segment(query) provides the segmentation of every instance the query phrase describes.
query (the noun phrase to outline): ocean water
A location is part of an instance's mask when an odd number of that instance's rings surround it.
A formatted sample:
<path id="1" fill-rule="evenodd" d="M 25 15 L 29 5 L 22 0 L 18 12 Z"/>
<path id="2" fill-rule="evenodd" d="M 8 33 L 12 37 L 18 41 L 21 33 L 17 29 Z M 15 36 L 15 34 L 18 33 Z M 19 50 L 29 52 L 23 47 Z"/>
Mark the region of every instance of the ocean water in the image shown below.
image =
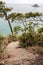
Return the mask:
<path id="1" fill-rule="evenodd" d="M 18 12 L 22 13 L 31 12 L 38 12 L 43 13 L 43 4 L 39 4 L 40 7 L 34 8 L 36 7 L 31 7 L 34 5 L 32 4 L 8 4 L 6 5 L 13 8 L 12 12 L 20 13 Z M 10 29 L 8 23 L 5 19 L 1 19 L 0 17 L 0 34 L 4 35 L 11 34 Z M 19 23 L 17 23 L 13 22 L 14 23 L 11 23 L 13 29 L 15 25 L 19 25 Z"/>

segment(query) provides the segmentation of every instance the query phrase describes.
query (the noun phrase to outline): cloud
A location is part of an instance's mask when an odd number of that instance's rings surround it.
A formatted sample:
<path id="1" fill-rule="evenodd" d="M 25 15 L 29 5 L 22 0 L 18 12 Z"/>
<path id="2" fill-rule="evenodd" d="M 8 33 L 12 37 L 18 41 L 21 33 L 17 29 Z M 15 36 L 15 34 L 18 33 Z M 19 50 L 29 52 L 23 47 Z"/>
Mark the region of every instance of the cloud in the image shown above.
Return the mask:
<path id="1" fill-rule="evenodd" d="M 11 0 L 7 1 L 9 0 L 3 0 L 7 3 L 16 3 L 14 4 L 19 3 L 19 4 L 22 3 L 28 3 L 28 0 Z"/>
<path id="2" fill-rule="evenodd" d="M 10 3 L 21 4 L 32 3 L 43 3 L 43 0 L 2 0 L 5 1 L 6 3 Z"/>

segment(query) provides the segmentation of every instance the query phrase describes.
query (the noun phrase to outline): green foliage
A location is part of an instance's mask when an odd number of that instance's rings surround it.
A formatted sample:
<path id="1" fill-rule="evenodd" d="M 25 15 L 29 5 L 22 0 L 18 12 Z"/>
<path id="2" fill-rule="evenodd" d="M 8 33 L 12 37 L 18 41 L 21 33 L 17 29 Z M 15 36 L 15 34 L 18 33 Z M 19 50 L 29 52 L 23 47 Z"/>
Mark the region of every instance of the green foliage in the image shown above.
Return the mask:
<path id="1" fill-rule="evenodd" d="M 3 40 L 4 38 L 1 34 L 0 36 L 0 40 Z"/>
<path id="2" fill-rule="evenodd" d="M 12 21 L 12 22 L 16 20 L 21 20 L 23 18 L 23 14 L 21 13 L 12 13 L 8 15 L 8 19 L 11 19 Z"/>
<path id="3" fill-rule="evenodd" d="M 22 24 L 21 25 L 24 26 L 21 29 L 22 32 L 26 32 L 29 31 L 29 27 L 31 29 L 31 31 L 33 30 L 31 28 L 34 28 L 35 26 L 38 26 L 38 24 L 36 23 L 33 24 L 33 22 L 28 21 L 28 24 L 27 24 L 27 17 L 29 19 L 32 18 L 34 22 L 37 19 L 38 20 L 38 18 L 37 17 L 39 17 L 42 16 L 42 14 L 38 12 L 35 12 L 33 13 L 33 12 L 29 12 L 29 13 L 22 14 L 22 13 L 12 13 L 8 15 L 8 19 L 10 19 L 13 22 L 13 21 L 16 21 L 17 22 L 17 21 Z M 35 18 L 36 18 L 36 19 Z M 39 19 L 40 19 L 40 18 Z M 30 22 L 30 23 L 29 22 Z M 29 24 L 29 25 L 28 25 Z M 16 30 L 17 30 L 17 29 Z M 18 31 L 19 31 L 19 30 Z"/>
<path id="4" fill-rule="evenodd" d="M 32 17 L 33 15 L 33 13 L 31 12 L 29 13 L 25 13 L 25 17 L 28 18 Z"/>
<path id="5" fill-rule="evenodd" d="M 14 21 L 16 17 L 16 13 L 12 13 L 7 16 L 9 20 L 10 19 L 11 19 L 13 23 L 13 21 Z"/>
<path id="6" fill-rule="evenodd" d="M 28 33 L 26 35 L 26 33 L 21 35 L 19 38 L 21 47 L 34 46 L 38 46 L 36 45 L 41 46 L 43 46 L 43 34 L 35 33 L 34 34 L 32 32 Z"/>
<path id="7" fill-rule="evenodd" d="M 8 12 L 12 10 L 12 8 L 10 8 L 6 7 L 5 2 L 0 1 L 0 17 L 4 17 L 4 15 L 3 11 Z"/>
<path id="8" fill-rule="evenodd" d="M 0 37 L 0 48 L 2 44 L 2 42 L 4 38 L 1 34 Z"/>
<path id="9" fill-rule="evenodd" d="M 22 47 L 27 47 L 27 37 L 25 33 L 23 34 L 21 34 L 23 35 L 19 37 L 20 43 L 19 45 Z"/>
<path id="10" fill-rule="evenodd" d="M 20 13 L 12 13 L 8 15 L 8 18 L 12 20 L 12 21 L 17 20 L 22 20 L 26 18 L 34 17 L 38 17 L 43 15 L 42 14 L 38 12 L 34 13 L 36 12 L 32 13 L 34 12 L 30 12 L 28 13 L 24 13 L 26 14 Z"/>
<path id="11" fill-rule="evenodd" d="M 34 34 L 30 32 L 28 33 L 23 33 L 19 38 L 21 47 L 22 46 L 23 47 L 32 46 L 33 44 L 34 39 L 33 35 Z"/>
<path id="12" fill-rule="evenodd" d="M 18 36 L 15 34 L 11 35 L 9 35 L 8 38 L 8 42 L 18 41 L 16 40 L 18 40 Z"/>
<path id="13" fill-rule="evenodd" d="M 17 35 L 18 31 L 20 31 L 21 29 L 21 27 L 20 26 L 16 26 L 14 27 L 14 31 Z"/>
<path id="14" fill-rule="evenodd" d="M 40 33 L 36 33 L 35 35 L 34 42 L 35 45 L 43 46 L 43 34 Z"/>
<path id="15" fill-rule="evenodd" d="M 4 38 L 1 34 L 0 36 L 0 53 L 4 52 L 3 51 L 2 45 L 3 43 Z"/>
<path id="16" fill-rule="evenodd" d="M 7 12 L 11 11 L 13 9 L 11 8 L 5 7 L 3 10 Z"/>
<path id="17" fill-rule="evenodd" d="M 28 12 L 30 13 L 26 13 L 25 16 L 27 18 L 33 17 L 42 16 L 42 14 L 37 12 L 36 13 Z"/>
<path id="18" fill-rule="evenodd" d="M 38 28 L 37 32 L 38 30 L 38 33 L 42 33 L 43 31 L 43 27 L 39 28 Z"/>
<path id="19" fill-rule="evenodd" d="M 25 16 L 21 13 L 17 13 L 16 16 L 17 20 L 20 20 Z"/>

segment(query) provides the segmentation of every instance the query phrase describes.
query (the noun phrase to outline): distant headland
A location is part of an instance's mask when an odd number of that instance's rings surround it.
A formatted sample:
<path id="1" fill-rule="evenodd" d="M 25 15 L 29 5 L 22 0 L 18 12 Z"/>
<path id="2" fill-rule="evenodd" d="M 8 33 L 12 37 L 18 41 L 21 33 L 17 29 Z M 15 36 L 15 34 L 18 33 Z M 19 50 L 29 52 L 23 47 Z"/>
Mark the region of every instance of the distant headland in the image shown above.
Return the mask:
<path id="1" fill-rule="evenodd" d="M 37 4 L 35 4 L 31 7 L 39 7 L 39 5 Z"/>

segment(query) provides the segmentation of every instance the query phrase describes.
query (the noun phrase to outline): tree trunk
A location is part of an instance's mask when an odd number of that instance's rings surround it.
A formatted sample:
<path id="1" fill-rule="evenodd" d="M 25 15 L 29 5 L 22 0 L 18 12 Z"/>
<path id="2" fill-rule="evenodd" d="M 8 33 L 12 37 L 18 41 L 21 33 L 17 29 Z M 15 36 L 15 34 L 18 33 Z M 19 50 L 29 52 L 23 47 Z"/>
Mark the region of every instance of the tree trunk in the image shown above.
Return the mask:
<path id="1" fill-rule="evenodd" d="M 7 17 L 7 14 L 4 10 L 3 12 L 4 14 L 6 19 L 8 22 L 12 35 L 13 33 L 12 27 L 10 21 Z"/>
<path id="2" fill-rule="evenodd" d="M 9 26 L 12 34 L 13 34 L 13 32 L 11 24 L 9 20 L 10 19 L 7 19 L 8 21 Z"/>

